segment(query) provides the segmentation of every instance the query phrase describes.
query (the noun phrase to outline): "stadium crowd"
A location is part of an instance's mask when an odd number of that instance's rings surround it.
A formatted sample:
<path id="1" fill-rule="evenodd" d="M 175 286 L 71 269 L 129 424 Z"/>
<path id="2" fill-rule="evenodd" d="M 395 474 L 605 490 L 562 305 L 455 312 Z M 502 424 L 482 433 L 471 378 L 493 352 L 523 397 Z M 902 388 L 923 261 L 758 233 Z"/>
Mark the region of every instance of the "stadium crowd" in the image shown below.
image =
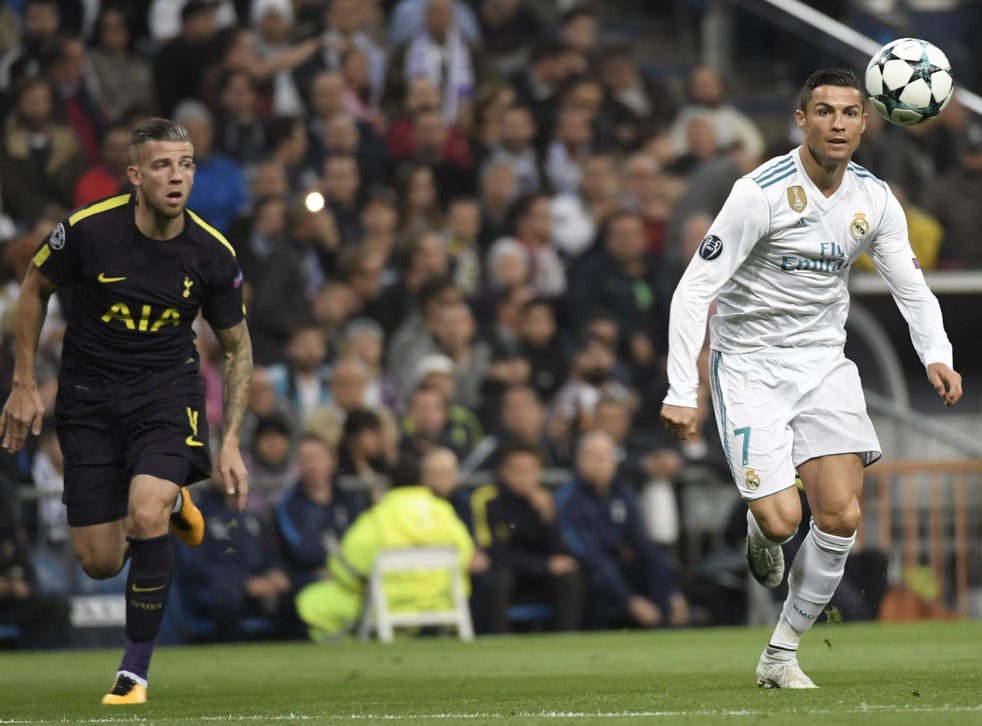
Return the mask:
<path id="1" fill-rule="evenodd" d="M 720 71 L 700 64 L 682 80 L 651 72 L 628 41 L 606 42 L 601 4 L 537 3 L 521 0 L 144 0 L 135 2 L 0 1 L 0 270 L 0 388 L 9 389 L 18 283 L 40 242 L 71 209 L 126 190 L 132 126 L 156 114 L 171 117 L 189 129 L 198 168 L 189 206 L 230 240 L 244 275 L 256 365 L 243 443 L 252 489 L 246 512 L 237 515 L 220 488 L 198 485 L 194 494 L 208 522 L 205 547 L 179 553 L 178 608 L 213 622 L 208 638 L 246 638 L 259 620 L 281 637 L 304 636 L 294 611 L 294 595 L 322 578 L 359 515 L 388 501 L 390 480 L 423 485 L 452 505 L 474 540 L 473 606 L 479 630 L 498 633 L 522 625 L 508 614 L 515 604 L 541 604 L 558 629 L 700 623 L 691 605 L 702 598 L 712 620 L 729 612 L 697 585 L 679 525 L 677 490 L 686 472 L 698 471 L 729 493 L 729 477 L 704 391 L 702 436 L 680 444 L 663 433 L 657 415 L 666 387 L 664 372 L 668 307 L 675 281 L 737 178 L 795 139 L 771 139 L 732 103 Z M 982 133 L 956 101 L 938 122 L 912 133 L 871 116 L 859 161 L 892 184 L 907 207 L 912 240 L 923 267 L 978 267 L 982 260 L 973 232 L 981 226 Z M 56 551 L 67 546 L 67 526 L 59 504 L 61 455 L 48 420 L 23 455 L 2 459 L 5 508 L 22 496 L 24 518 L 3 535 Z M 53 410 L 62 326 L 59 310 L 71 304 L 70 290 L 53 304 L 43 330 L 38 378 L 47 411 Z M 222 419 L 219 346 L 203 325 L 198 340 L 210 428 L 218 436 Z M 23 554 L 0 564 L 0 622 L 20 578 L 32 579 Z"/>

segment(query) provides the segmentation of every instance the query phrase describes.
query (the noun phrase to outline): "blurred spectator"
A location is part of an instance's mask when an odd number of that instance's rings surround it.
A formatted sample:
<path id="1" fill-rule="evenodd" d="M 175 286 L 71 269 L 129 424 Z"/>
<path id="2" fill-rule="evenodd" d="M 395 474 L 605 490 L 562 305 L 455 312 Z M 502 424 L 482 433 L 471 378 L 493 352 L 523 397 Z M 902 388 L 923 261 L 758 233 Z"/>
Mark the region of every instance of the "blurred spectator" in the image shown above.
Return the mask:
<path id="1" fill-rule="evenodd" d="M 2 190 L 4 208 L 17 223 L 26 224 L 40 216 L 53 204 L 65 211 L 70 208 L 74 187 L 87 166 L 84 154 L 72 129 L 54 120 L 52 113 L 52 92 L 49 82 L 39 77 L 25 79 L 16 90 L 16 107 L 5 119 L 0 157 L 0 176 L 5 182 Z M 52 216 L 62 217 L 61 213 Z"/>
<path id="2" fill-rule="evenodd" d="M 511 86 L 505 80 L 495 79 L 482 84 L 478 91 L 475 107 L 475 118 L 470 137 L 471 145 L 478 164 L 482 165 L 490 153 L 501 141 L 503 133 L 503 119 L 506 111 L 514 105 L 517 97 Z"/>
<path id="3" fill-rule="evenodd" d="M 422 164 L 411 164 L 402 167 L 400 175 L 402 180 L 400 197 L 402 201 L 400 216 L 399 237 L 402 244 L 407 245 L 424 234 L 437 231 L 442 223 L 442 211 L 440 206 L 434 170 L 430 166 Z"/>
<path id="4" fill-rule="evenodd" d="M 55 48 L 62 25 L 58 0 L 25 0 L 22 7 L 23 21 L 20 43 L 6 52 L 0 60 L 0 99 L 15 91 L 21 81 L 39 76 L 42 72 L 45 56 Z"/>
<path id="5" fill-rule="evenodd" d="M 474 411 L 455 402 L 457 384 L 453 361 L 443 354 L 431 354 L 421 359 L 414 368 L 415 387 L 433 388 L 441 392 L 445 400 L 450 402 L 447 408 L 447 437 L 454 447 L 454 452 L 470 452 L 483 438 L 483 428 L 480 421 Z M 413 435 L 413 420 L 407 415 L 402 421 L 402 433 Z"/>
<path id="6" fill-rule="evenodd" d="M 425 0 L 425 13 L 422 26 L 401 44 L 394 44 L 387 71 L 385 96 L 394 99 L 403 98 L 405 84 L 417 76 L 428 77 L 441 92 L 441 115 L 448 124 L 458 124 L 465 128 L 470 127 L 476 90 L 485 75 L 477 46 L 467 39 L 455 19 L 460 3 L 454 4 L 453 0 Z M 389 27 L 395 27 L 400 10 L 396 7 Z"/>
<path id="7" fill-rule="evenodd" d="M 567 541 L 583 568 L 588 585 L 586 624 L 590 628 L 606 628 L 632 625 L 649 628 L 662 625 L 681 626 L 688 622 L 688 604 L 677 585 L 667 556 L 647 535 L 636 499 L 630 486 L 617 478 L 614 442 L 606 432 L 594 431 L 584 435 L 577 448 L 575 475 L 556 495 L 558 518 Z"/>
<path id="8" fill-rule="evenodd" d="M 483 0 L 479 5 L 479 22 L 483 48 L 488 57 L 488 62 L 500 76 L 507 76 L 521 69 L 529 61 L 531 47 L 544 31 L 543 22 L 536 11 L 527 0 Z"/>
<path id="9" fill-rule="evenodd" d="M 216 87 L 217 99 L 214 121 L 214 146 L 218 151 L 231 157 L 246 170 L 252 169 L 265 157 L 267 150 L 267 134 L 265 125 L 257 110 L 257 97 L 254 79 L 245 71 L 234 69 L 224 74 Z"/>
<path id="10" fill-rule="evenodd" d="M 473 411 L 480 411 L 482 383 L 489 372 L 491 353 L 490 346 L 477 336 L 477 329 L 473 314 L 468 304 L 463 301 L 442 306 L 432 335 L 438 350 L 453 362 L 456 384 L 453 402 Z"/>
<path id="11" fill-rule="evenodd" d="M 530 386 L 520 384 L 508 387 L 502 395 L 500 414 L 493 435 L 486 437 L 462 466 L 466 474 L 476 470 L 495 471 L 500 463 L 502 451 L 511 444 L 537 448 L 544 467 L 551 468 L 562 464 L 546 432 L 546 408 Z"/>
<path id="12" fill-rule="evenodd" d="M 530 65 L 510 77 L 509 80 L 516 93 L 520 105 L 529 108 L 533 121 L 533 132 L 534 147 L 540 151 L 544 149 L 553 128 L 563 86 L 574 70 L 575 57 L 563 41 L 555 38 L 547 37 L 540 40 L 533 50 Z"/>
<path id="13" fill-rule="evenodd" d="M 515 236 L 525 249 L 530 259 L 531 275 L 530 281 L 537 294 L 548 297 L 556 297 L 566 292 L 567 284 L 565 268 L 559 256 L 552 228 L 551 201 L 546 193 L 534 193 L 520 198 L 515 203 L 513 214 Z"/>
<path id="14" fill-rule="evenodd" d="M 38 438 L 38 450 L 33 459 L 31 471 L 31 475 L 38 498 L 38 529 L 45 544 L 54 549 L 65 546 L 69 538 L 69 530 L 66 511 L 60 499 L 64 489 L 64 461 L 53 418 L 47 417 L 42 424 L 42 431 Z"/>
<path id="15" fill-rule="evenodd" d="M 214 628 L 210 638 L 220 642 L 237 642 L 252 634 L 253 630 L 248 621 L 260 618 L 267 637 L 293 635 L 296 629 L 290 581 L 272 539 L 258 515 L 250 509 L 238 512 L 233 498 L 226 494 L 224 485 L 216 478 L 196 490 L 195 500 L 206 522 L 204 539 L 192 556 L 178 544 L 176 555 L 181 595 L 191 616 L 212 623 Z"/>
<path id="16" fill-rule="evenodd" d="M 572 64 L 574 72 L 579 73 L 589 72 L 594 68 L 597 60 L 598 52 L 597 44 L 599 25 L 599 19 L 596 11 L 584 5 L 573 5 L 559 16 L 559 37 L 569 50 L 573 57 Z"/>
<path id="17" fill-rule="evenodd" d="M 102 111 L 109 120 L 115 122 L 119 121 L 128 110 L 136 107 L 153 108 L 155 101 L 151 67 L 146 60 L 133 52 L 133 40 L 130 31 L 126 9 L 115 5 L 104 5 L 96 21 L 93 44 L 88 53 L 88 60 L 92 71 L 93 91 Z"/>
<path id="18" fill-rule="evenodd" d="M 181 32 L 181 28 L 191 11 L 185 8 L 190 0 L 148 0 L 141 0 L 141 5 L 149 5 L 146 15 L 146 26 L 152 40 L 158 45 L 175 37 Z M 233 27 L 238 19 L 234 0 L 202 0 L 201 5 L 210 6 L 214 14 L 215 31 L 223 31 Z M 200 12 L 197 7 L 194 12 Z"/>
<path id="19" fill-rule="evenodd" d="M 566 456 L 572 449 L 578 436 L 593 427 L 594 408 L 604 394 L 627 398 L 633 394 L 615 378 L 616 356 L 611 342 L 588 332 L 577 346 L 572 358 L 568 376 L 553 399 L 549 422 L 549 433 L 562 455 Z"/>
<path id="20" fill-rule="evenodd" d="M 340 551 L 328 560 L 330 579 L 310 584 L 298 594 L 296 600 L 297 612 L 309 629 L 309 635 L 316 642 L 326 643 L 341 638 L 355 627 L 362 612 L 365 584 L 379 552 L 386 549 L 432 545 L 451 545 L 458 549 L 465 587 L 469 592 L 470 582 L 467 573 L 474 551 L 473 541 L 451 505 L 422 483 L 419 465 L 414 462 L 402 462 L 394 474 L 391 489 L 380 501 L 361 515 L 342 537 Z M 390 578 L 383 583 L 385 595 L 393 610 L 435 609 L 443 606 L 448 590 L 446 572 L 419 574 L 411 578 Z"/>
<path id="21" fill-rule="evenodd" d="M 153 75 L 158 107 L 163 116 L 172 117 L 176 107 L 184 98 L 203 99 L 203 82 L 205 71 L 219 60 L 222 51 L 216 16 L 216 3 L 204 0 L 187 0 L 180 10 L 180 35 L 166 41 L 154 57 L 153 64 Z"/>
<path id="22" fill-rule="evenodd" d="M 407 412 L 402 425 L 402 432 L 399 443 L 399 460 L 412 459 L 418 461 L 429 451 L 437 447 L 449 448 L 461 460 L 466 458 L 469 453 L 469 449 L 453 440 L 449 414 L 449 403 L 443 391 L 435 386 L 422 385 L 413 391 L 407 406 Z"/>
<path id="23" fill-rule="evenodd" d="M 528 361 L 530 369 L 529 384 L 534 390 L 541 401 L 551 401 L 567 376 L 568 364 L 566 352 L 563 348 L 553 302 L 543 298 L 533 298 L 524 304 L 519 329 L 520 350 L 524 359 Z"/>
<path id="24" fill-rule="evenodd" d="M 268 369 L 269 379 L 277 395 L 284 398 L 290 402 L 302 422 L 317 408 L 330 400 L 330 384 L 331 372 L 325 362 L 329 343 L 322 328 L 313 322 L 307 322 L 294 329 L 286 345 L 285 362 L 272 365 Z"/>
<path id="25" fill-rule="evenodd" d="M 337 446 L 338 454 L 338 476 L 358 476 L 376 491 L 380 489 L 380 479 L 389 474 L 392 462 L 387 449 L 385 426 L 380 416 L 373 410 L 365 408 L 358 408 L 349 412 L 344 422 L 340 440 Z"/>
<path id="26" fill-rule="evenodd" d="M 387 46 L 394 47 L 409 40 L 413 35 L 424 28 L 431 0 L 396 0 L 389 18 L 387 32 Z M 481 41 L 479 23 L 470 6 L 465 0 L 453 0 L 451 10 L 453 19 L 467 40 L 473 44 Z"/>
<path id="27" fill-rule="evenodd" d="M 598 229 L 603 226 L 607 218 L 621 207 L 620 190 L 620 180 L 615 155 L 595 151 L 584 161 L 580 184 L 577 190 L 553 196 L 551 210 L 554 235 L 561 250 L 568 259 L 575 260 L 592 247 L 596 240 Z"/>
<path id="28" fill-rule="evenodd" d="M 289 204 L 287 211 L 287 236 L 281 243 L 270 250 L 260 276 L 256 281 L 249 321 L 255 359 L 258 364 L 265 365 L 283 361 L 286 342 L 296 327 L 309 319 L 312 314 L 312 301 L 325 278 L 325 265 L 329 265 L 334 250 L 338 245 L 332 217 L 324 212 L 310 212 L 302 199 L 296 199 Z"/>
<path id="29" fill-rule="evenodd" d="M 128 175 L 128 169 L 130 162 L 130 153 L 131 131 L 127 126 L 117 124 L 109 127 L 103 139 L 100 163 L 92 165 L 77 181 L 72 196 L 72 208 L 79 207 L 92 202 L 121 193 L 130 191 L 131 187 Z"/>
<path id="30" fill-rule="evenodd" d="M 291 46 L 291 29 L 294 24 L 293 6 L 291 0 L 253 0 L 250 15 L 251 26 L 255 32 L 255 50 L 259 59 L 267 61 L 289 50 Z M 301 65 L 297 69 L 281 68 L 268 78 L 271 85 L 271 113 L 275 116 L 297 117 L 305 111 L 305 104 L 294 76 L 305 66 Z"/>
<path id="31" fill-rule="evenodd" d="M 539 165 L 538 154 L 534 145 L 536 126 L 529 108 L 523 105 L 516 105 L 505 110 L 502 116 L 500 140 L 490 151 L 488 164 L 504 164 L 511 169 L 512 175 L 511 198 L 538 192 L 543 188 L 543 174 Z"/>
<path id="32" fill-rule="evenodd" d="M 982 208 L 977 201 L 982 190 L 982 124 L 973 124 L 967 128 L 958 144 L 958 167 L 939 178 L 927 191 L 924 203 L 925 210 L 937 218 L 944 227 L 944 237 L 940 251 L 940 266 L 958 268 L 958 267 L 977 268 L 982 267 L 982 247 L 977 243 L 975 232 L 982 221 Z"/>
<path id="33" fill-rule="evenodd" d="M 328 7 L 325 17 L 325 27 L 322 39 L 324 50 L 322 56 L 324 67 L 333 70 L 340 70 L 345 65 L 349 52 L 359 52 L 364 60 L 364 78 L 366 99 L 377 111 L 385 78 L 386 52 L 362 27 L 363 21 L 362 0 L 334 0 Z"/>
<path id="34" fill-rule="evenodd" d="M 297 444 L 298 480 L 276 505 L 276 526 L 284 562 L 288 571 L 294 593 L 314 580 L 323 578 L 328 557 L 337 553 L 342 536 L 364 507 L 361 496 L 340 489 L 335 485 L 336 456 L 326 442 L 311 434 L 304 434 Z"/>
<path id="35" fill-rule="evenodd" d="M 471 296 L 476 290 L 482 278 L 478 238 L 481 220 L 481 211 L 479 202 L 474 197 L 460 196 L 451 201 L 448 207 L 444 234 L 446 247 L 450 260 L 454 282 L 467 296 Z"/>
<path id="36" fill-rule="evenodd" d="M 678 103 L 673 92 L 663 84 L 641 70 L 628 46 L 622 44 L 609 46 L 603 50 L 600 71 L 607 96 L 604 111 L 614 128 L 614 135 L 620 149 L 629 150 L 636 148 L 642 137 L 653 132 L 663 131 L 667 129 L 678 112 Z"/>
<path id="37" fill-rule="evenodd" d="M 259 421 L 271 417 L 287 421 L 292 432 L 299 429 L 299 423 L 296 413 L 288 401 L 276 395 L 275 389 L 270 381 L 267 369 L 257 365 L 253 371 L 250 390 L 250 394 L 243 422 L 240 446 L 243 452 L 252 448 L 256 429 Z"/>
<path id="38" fill-rule="evenodd" d="M 271 159 L 284 167 L 290 192 L 306 194 L 318 184 L 318 175 L 310 161 L 308 134 L 303 117 L 277 117 L 268 123 L 268 142 Z"/>
<path id="39" fill-rule="evenodd" d="M 362 317 L 350 320 L 343 329 L 338 349 L 343 356 L 353 356 L 365 366 L 367 381 L 364 397 L 365 405 L 373 409 L 382 408 L 394 413 L 399 409 L 398 394 L 392 381 L 383 372 L 381 366 L 385 348 L 385 333 L 377 322 L 369 318 Z"/>
<path id="40" fill-rule="evenodd" d="M 389 274 L 394 276 L 392 258 L 396 248 L 396 232 L 399 224 L 398 201 L 395 193 L 389 186 L 373 185 L 366 190 L 366 198 L 361 207 L 360 221 L 363 231 L 362 245 L 378 251 L 385 259 Z"/>
<path id="41" fill-rule="evenodd" d="M 618 211 L 608 218 L 604 231 L 604 248 L 594 257 L 584 262 L 576 271 L 567 301 L 571 317 L 578 310 L 602 309 L 614 316 L 620 324 L 618 351 L 631 368 L 633 383 L 642 384 L 660 369 L 667 353 L 667 330 L 670 299 L 666 282 L 645 250 L 644 224 L 638 212 Z"/>
<path id="42" fill-rule="evenodd" d="M 0 486 L 0 577 L 0 625 L 20 627 L 21 635 L 17 643 L 21 647 L 35 649 L 66 647 L 69 642 L 69 618 L 70 608 L 68 599 L 62 594 L 46 593 L 41 590 L 25 533 L 17 517 L 20 506 L 13 483 L 5 481 Z"/>
<path id="43" fill-rule="evenodd" d="M 471 172 L 472 162 L 470 148 L 464 135 L 449 125 L 436 109 L 421 109 L 416 113 L 413 126 L 414 144 L 410 161 L 415 164 L 428 166 L 432 171 L 440 206 L 444 208 L 453 196 L 472 193 L 474 189 Z"/>
<path id="44" fill-rule="evenodd" d="M 387 372 L 402 397 L 413 387 L 413 373 L 416 362 L 434 350 L 433 336 L 443 307 L 464 300 L 462 292 L 451 280 L 443 277 L 434 277 L 419 288 L 417 295 L 418 301 L 414 309 L 409 311 L 401 325 L 392 336 L 387 355 Z"/>
<path id="45" fill-rule="evenodd" d="M 261 519 L 263 523 L 271 521 L 275 504 L 297 476 L 296 462 L 293 458 L 293 431 L 286 417 L 274 414 L 270 414 L 257 419 L 252 434 L 251 446 L 242 454 L 248 469 L 250 486 L 247 509 Z"/>
<path id="46" fill-rule="evenodd" d="M 242 168 L 231 158 L 215 151 L 214 138 L 213 116 L 205 105 L 196 101 L 183 101 L 174 111 L 174 120 L 187 129 L 194 150 L 195 172 L 194 183 L 188 201 L 188 206 L 200 214 L 221 233 L 226 233 L 234 217 L 245 210 L 249 202 L 248 189 Z"/>
<path id="47" fill-rule="evenodd" d="M 358 162 L 352 154 L 330 155 L 324 163 L 321 185 L 327 207 L 334 219 L 341 247 L 355 246 L 361 242 L 363 233 L 359 210 L 361 181 Z"/>
<path id="48" fill-rule="evenodd" d="M 583 168 L 592 151 L 594 142 L 593 131 L 588 113 L 584 110 L 570 106 L 564 106 L 559 113 L 550 141 L 545 151 L 543 167 L 549 186 L 553 193 L 568 194 L 577 192 L 582 182 Z"/>
<path id="49" fill-rule="evenodd" d="M 687 79 L 685 103 L 675 117 L 670 129 L 673 150 L 678 157 L 690 150 L 687 128 L 690 117 L 704 115 L 711 121 L 718 147 L 727 150 L 739 148 L 750 158 L 761 159 L 765 146 L 763 135 L 752 120 L 726 101 L 726 86 L 720 73 L 717 69 L 704 65 L 698 65 L 691 70 Z"/>
<path id="50" fill-rule="evenodd" d="M 319 431 L 330 444 L 338 441 L 346 418 L 351 411 L 367 406 L 366 395 L 368 383 L 368 370 L 363 362 L 352 354 L 348 353 L 334 364 L 330 379 L 328 400 L 315 408 L 305 420 L 305 424 L 308 430 Z"/>
<path id="51" fill-rule="evenodd" d="M 281 71 L 297 68 L 321 48 L 321 40 L 316 38 L 303 40 L 266 57 L 261 57 L 257 52 L 254 34 L 248 28 L 237 27 L 223 33 L 221 37 L 221 51 L 219 59 L 207 69 L 202 79 L 202 98 L 211 108 L 215 108 L 219 91 L 224 84 L 224 76 L 234 71 L 246 72 L 254 84 L 257 94 L 257 110 L 264 115 L 272 114 L 273 92 L 271 79 Z"/>
<path id="52" fill-rule="evenodd" d="M 237 258 L 245 280 L 244 297 L 248 308 L 251 308 L 255 288 L 260 282 L 266 260 L 273 250 L 284 245 L 286 233 L 286 207 L 285 194 L 255 196 L 255 201 L 250 211 L 234 220 L 227 237 L 236 250 Z M 257 177 L 264 173 L 259 171 Z"/>
<path id="53" fill-rule="evenodd" d="M 58 40 L 45 58 L 44 64 L 46 74 L 52 84 L 56 109 L 55 115 L 65 120 L 73 130 L 89 163 L 93 164 L 99 161 L 101 144 L 106 128 L 106 119 L 91 90 L 86 75 L 89 69 L 86 46 L 82 38 L 64 37 Z"/>
<path id="54" fill-rule="evenodd" d="M 515 171 L 507 160 L 500 160 L 491 160 L 482 167 L 479 178 L 481 211 L 481 227 L 479 235 L 479 242 L 482 250 L 488 250 L 495 241 L 510 233 L 510 221 L 509 214 L 512 204 L 518 193 Z"/>
<path id="55" fill-rule="evenodd" d="M 556 519 L 556 510 L 552 493 L 542 485 L 543 464 L 539 450 L 535 446 L 512 444 L 502 450 L 495 483 L 477 489 L 470 498 L 476 544 L 491 557 L 491 569 L 485 585 L 488 615 L 487 630 L 493 634 L 510 631 L 508 611 L 513 604 L 549 603 L 555 611 L 554 626 L 559 632 L 580 628 L 583 608 L 583 582 L 579 565 L 563 541 Z"/>
<path id="56" fill-rule="evenodd" d="M 657 160 L 648 151 L 638 151 L 628 156 L 621 166 L 620 177 L 622 181 L 623 197 L 623 206 L 639 214 L 644 225 L 645 249 L 653 260 L 660 261 L 668 245 L 666 238 L 668 225 L 676 220 L 672 186 L 668 181 Z"/>

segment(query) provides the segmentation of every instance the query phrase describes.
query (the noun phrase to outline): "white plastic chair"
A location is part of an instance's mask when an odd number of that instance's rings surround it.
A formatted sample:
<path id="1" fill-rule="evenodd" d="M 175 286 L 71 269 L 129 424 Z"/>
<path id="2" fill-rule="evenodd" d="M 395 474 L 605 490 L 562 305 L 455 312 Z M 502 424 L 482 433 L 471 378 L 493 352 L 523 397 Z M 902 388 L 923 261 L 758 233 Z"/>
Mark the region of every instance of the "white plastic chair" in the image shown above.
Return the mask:
<path id="1" fill-rule="evenodd" d="M 365 600 L 357 637 L 363 641 L 370 639 L 373 631 L 377 631 L 380 641 L 388 643 L 393 641 L 393 632 L 396 627 L 446 625 L 455 625 L 458 636 L 465 641 L 473 640 L 474 635 L 467 597 L 463 586 L 457 549 L 449 546 L 427 546 L 383 550 L 377 556 L 366 587 Z M 391 611 L 383 587 L 384 575 L 391 573 L 404 573 L 416 571 L 430 573 L 443 570 L 448 573 L 451 590 L 451 608 L 442 610 L 416 610 L 404 613 Z"/>

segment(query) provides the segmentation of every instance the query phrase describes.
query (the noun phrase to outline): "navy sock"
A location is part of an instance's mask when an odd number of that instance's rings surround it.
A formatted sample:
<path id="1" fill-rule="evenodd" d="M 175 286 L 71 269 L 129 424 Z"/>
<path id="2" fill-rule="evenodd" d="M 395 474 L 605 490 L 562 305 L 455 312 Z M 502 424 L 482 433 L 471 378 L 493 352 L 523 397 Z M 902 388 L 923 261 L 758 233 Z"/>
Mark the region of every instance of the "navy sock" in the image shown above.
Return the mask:
<path id="1" fill-rule="evenodd" d="M 173 555 L 168 534 L 149 539 L 127 538 L 130 545 L 131 560 L 126 585 L 126 625 L 127 647 L 120 670 L 126 670 L 145 679 L 153 647 L 153 642 L 159 632 L 168 595 L 173 577 Z"/>

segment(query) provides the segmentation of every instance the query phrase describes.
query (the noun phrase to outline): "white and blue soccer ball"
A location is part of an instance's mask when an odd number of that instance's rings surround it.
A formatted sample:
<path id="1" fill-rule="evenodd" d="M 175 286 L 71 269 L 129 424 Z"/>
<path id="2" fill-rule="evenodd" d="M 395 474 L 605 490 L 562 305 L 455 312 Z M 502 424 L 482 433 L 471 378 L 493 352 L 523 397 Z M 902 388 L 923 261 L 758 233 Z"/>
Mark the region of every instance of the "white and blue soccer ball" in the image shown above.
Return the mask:
<path id="1" fill-rule="evenodd" d="M 933 44 L 924 40 L 912 38 L 901 38 L 884 45 L 871 59 L 866 69 L 865 83 L 872 107 L 888 121 L 907 126 L 919 125 L 936 117 L 950 101 L 954 88 L 953 78 L 949 61 L 943 52 Z"/>

